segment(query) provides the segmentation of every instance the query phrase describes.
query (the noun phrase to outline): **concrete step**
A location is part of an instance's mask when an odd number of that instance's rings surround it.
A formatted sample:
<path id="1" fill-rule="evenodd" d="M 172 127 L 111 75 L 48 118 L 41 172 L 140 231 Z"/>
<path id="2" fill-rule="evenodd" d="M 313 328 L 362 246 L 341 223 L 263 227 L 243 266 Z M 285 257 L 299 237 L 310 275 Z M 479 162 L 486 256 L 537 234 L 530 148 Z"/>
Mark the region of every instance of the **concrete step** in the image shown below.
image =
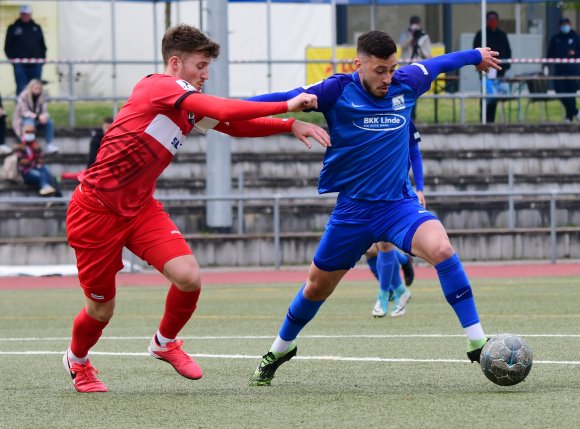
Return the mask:
<path id="1" fill-rule="evenodd" d="M 498 198 L 479 198 L 465 199 L 433 198 L 427 201 L 429 209 L 440 218 L 447 229 L 471 229 L 508 227 L 510 223 L 510 214 L 507 200 Z M 0 237 L 34 237 L 38 236 L 55 237 L 65 235 L 65 226 L 66 206 L 62 205 L 28 204 L 0 204 Z M 334 199 L 313 198 L 309 200 L 282 201 L 280 207 L 280 228 L 282 232 L 294 232 L 323 231 L 329 216 L 334 206 Z M 206 205 L 201 201 L 168 201 L 163 204 L 181 233 L 198 233 L 207 230 L 206 219 Z M 516 198 L 514 202 L 514 226 L 532 228 L 549 226 L 551 221 L 550 202 L 547 198 L 528 198 L 524 200 Z M 274 231 L 273 201 L 244 201 L 243 206 L 243 228 L 246 233 L 269 233 Z M 580 226 L 580 198 L 569 197 L 557 200 L 556 224 L 560 226 Z M 233 229 L 237 231 L 238 204 L 236 200 L 233 204 Z"/>
<path id="2" fill-rule="evenodd" d="M 448 230 L 453 246 L 464 261 L 543 260 L 551 259 L 550 232 L 549 228 L 529 228 L 512 230 L 502 229 L 462 230 Z M 240 236 L 232 234 L 188 234 L 186 238 L 201 266 L 271 266 L 275 264 L 275 255 L 274 238 L 272 234 L 257 234 Z M 67 243 L 65 237 L 37 237 L 14 239 L 0 238 L 0 257 L 4 265 L 75 264 L 74 253 Z M 302 265 L 310 262 L 322 233 L 287 233 L 280 236 L 280 264 L 285 265 Z M 558 259 L 580 259 L 580 228 L 558 228 L 556 236 L 556 254 Z"/>
<path id="3" fill-rule="evenodd" d="M 510 190 L 508 183 L 508 176 L 501 174 L 481 174 L 476 176 L 456 174 L 443 175 L 429 174 L 425 179 L 425 191 L 427 195 L 434 192 L 478 191 L 505 192 Z M 318 176 L 293 175 L 288 177 L 278 177 L 251 175 L 247 174 L 243 178 L 243 185 L 244 193 L 251 194 L 272 194 L 311 193 L 313 196 L 317 194 Z M 566 192 L 577 191 L 580 180 L 580 171 L 573 174 L 514 174 L 514 188 L 521 191 L 528 191 L 547 192 L 555 190 Z M 158 180 L 156 189 L 157 195 L 204 195 L 206 188 L 206 181 L 204 175 L 195 175 L 195 177 L 167 177 L 163 175 Z M 18 185 L 0 179 L 0 197 L 35 195 L 34 191 L 24 185 Z M 61 185 L 64 194 L 69 195 L 78 183 L 73 180 L 62 180 Z M 237 193 L 239 181 L 235 176 L 232 180 L 232 192 Z"/>
<path id="4" fill-rule="evenodd" d="M 470 149 L 449 151 L 433 150 L 426 145 L 422 149 L 425 174 L 427 179 L 431 176 L 460 175 L 470 176 L 487 175 L 508 175 L 510 171 L 517 175 L 538 175 L 578 174 L 580 170 L 580 148 L 546 148 L 525 150 L 516 148 L 491 150 L 483 149 Z M 233 152 L 232 157 L 232 176 L 237 178 L 241 170 L 246 176 L 277 177 L 299 177 L 313 179 L 318 177 L 322 164 L 323 152 L 276 153 L 244 152 L 239 153 Z M 162 175 L 166 178 L 187 178 L 206 177 L 205 161 L 205 153 L 182 152 L 176 155 L 171 165 Z M 86 167 L 87 157 L 85 153 L 61 153 L 47 156 L 47 162 L 55 176 L 64 172 L 79 171 Z M 5 157 L 0 155 L 0 163 Z"/>

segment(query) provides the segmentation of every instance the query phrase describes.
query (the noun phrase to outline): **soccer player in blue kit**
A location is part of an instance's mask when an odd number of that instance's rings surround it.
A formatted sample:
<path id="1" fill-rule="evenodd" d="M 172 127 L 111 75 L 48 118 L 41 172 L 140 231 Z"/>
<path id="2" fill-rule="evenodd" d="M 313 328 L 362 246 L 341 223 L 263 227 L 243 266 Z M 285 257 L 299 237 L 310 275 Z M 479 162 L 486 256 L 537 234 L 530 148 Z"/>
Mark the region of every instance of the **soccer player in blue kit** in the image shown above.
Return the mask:
<path id="1" fill-rule="evenodd" d="M 452 71 L 467 65 L 475 65 L 478 71 L 500 70 L 498 53 L 486 47 L 447 54 L 397 69 L 396 44 L 388 34 L 380 31 L 371 31 L 360 36 L 357 45 L 356 71 L 352 74 L 337 74 L 309 87 L 255 97 L 251 100 L 269 101 L 289 98 L 303 91 L 318 96 L 318 110 L 324 114 L 330 133 L 332 146 L 327 149 L 319 179 L 319 193 L 338 192 L 337 203 L 330 217 L 310 267 L 307 280 L 292 301 L 278 335 L 267 354 L 263 357 L 250 380 L 250 386 L 270 385 L 278 367 L 297 354 L 296 338 L 305 325 L 313 319 L 321 305 L 332 293 L 342 278 L 374 242 L 389 242 L 406 252 L 420 257 L 433 265 L 437 271 L 444 295 L 456 314 L 468 339 L 467 354 L 470 361 L 479 361 L 481 349 L 487 340 L 480 323 L 471 288 L 464 270 L 439 219 L 420 205 L 409 181 L 409 129 L 410 115 L 416 98 L 428 90 L 433 80 L 441 73 Z"/>

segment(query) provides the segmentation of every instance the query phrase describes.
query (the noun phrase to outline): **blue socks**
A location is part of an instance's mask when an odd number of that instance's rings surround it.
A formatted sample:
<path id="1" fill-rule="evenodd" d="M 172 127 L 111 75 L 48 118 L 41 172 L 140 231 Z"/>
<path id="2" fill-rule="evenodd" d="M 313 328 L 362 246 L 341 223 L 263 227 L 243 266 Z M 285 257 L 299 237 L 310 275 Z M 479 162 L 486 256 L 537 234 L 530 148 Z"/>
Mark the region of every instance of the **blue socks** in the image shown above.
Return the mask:
<path id="1" fill-rule="evenodd" d="M 409 262 L 408 255 L 404 253 L 396 251 L 396 256 L 400 265 L 404 265 L 408 263 Z"/>
<path id="2" fill-rule="evenodd" d="M 285 319 L 279 332 L 279 337 L 285 341 L 293 341 L 297 337 L 299 333 L 308 322 L 313 319 L 321 305 L 325 302 L 323 301 L 313 301 L 303 297 L 304 285 L 294 298 L 290 305 Z"/>
<path id="3" fill-rule="evenodd" d="M 395 253 L 395 261 L 397 262 L 394 267 L 391 279 L 391 287 L 395 294 L 395 299 L 399 299 L 397 298 L 408 289 L 403 285 L 400 274 L 400 266 L 398 262 L 398 256 L 401 252 L 395 251 L 392 252 Z"/>
<path id="4" fill-rule="evenodd" d="M 387 252 L 379 252 L 377 259 L 377 269 L 379 276 L 379 285 L 381 291 L 387 291 L 391 288 L 393 279 L 394 271 L 396 271 L 398 276 L 399 266 L 395 253 L 399 253 L 394 250 Z"/>
<path id="5" fill-rule="evenodd" d="M 374 257 L 368 258 L 366 259 L 370 270 L 378 281 L 379 277 L 377 269 L 377 258 L 376 256 Z"/>
<path id="6" fill-rule="evenodd" d="M 443 292 L 448 302 L 452 307 L 456 314 L 463 328 L 479 323 L 479 318 L 473 297 L 472 290 L 460 260 L 457 254 L 453 254 L 450 258 L 436 265 L 435 268 L 438 274 Z"/>

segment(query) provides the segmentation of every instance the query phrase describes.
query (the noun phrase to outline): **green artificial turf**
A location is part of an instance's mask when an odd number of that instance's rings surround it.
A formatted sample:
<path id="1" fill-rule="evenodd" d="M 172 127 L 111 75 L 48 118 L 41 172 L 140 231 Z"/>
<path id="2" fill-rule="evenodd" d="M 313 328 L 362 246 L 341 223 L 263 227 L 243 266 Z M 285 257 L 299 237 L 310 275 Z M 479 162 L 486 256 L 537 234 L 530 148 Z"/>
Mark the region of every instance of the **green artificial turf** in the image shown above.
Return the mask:
<path id="1" fill-rule="evenodd" d="M 537 279 L 473 280 L 473 287 L 484 328 L 488 334 L 507 332 L 523 335 L 533 350 L 536 363 L 526 381 L 513 387 L 497 387 L 484 377 L 478 365 L 468 363 L 461 328 L 435 281 L 416 281 L 411 290 L 413 297 L 405 317 L 373 319 L 370 315 L 377 286 L 372 282 L 342 284 L 300 336 L 298 356 L 280 368 L 270 387 L 250 387 L 246 384 L 261 355 L 267 352 L 299 284 L 205 286 L 195 315 L 183 332 L 185 350 L 196 356 L 206 375 L 199 382 L 181 378 L 169 365 L 145 355 L 149 339 L 156 330 L 163 307 L 166 287 L 123 287 L 118 292 L 116 313 L 90 358 L 111 391 L 104 394 L 77 394 L 61 364 L 61 352 L 67 349 L 72 320 L 83 302 L 80 289 L 0 290 L 0 428 L 270 428 L 274 427 L 323 428 L 450 428 L 489 427 L 576 428 L 580 419 L 580 284 L 577 278 Z"/>

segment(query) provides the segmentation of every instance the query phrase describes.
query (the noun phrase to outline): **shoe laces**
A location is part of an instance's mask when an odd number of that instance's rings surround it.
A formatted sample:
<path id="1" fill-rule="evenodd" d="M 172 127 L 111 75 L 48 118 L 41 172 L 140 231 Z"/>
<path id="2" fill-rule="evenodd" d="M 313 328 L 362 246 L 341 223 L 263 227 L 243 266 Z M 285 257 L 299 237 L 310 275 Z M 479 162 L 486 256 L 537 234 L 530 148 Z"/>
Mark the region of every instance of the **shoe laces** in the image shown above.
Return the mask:
<path id="1" fill-rule="evenodd" d="M 73 363 L 71 367 L 71 371 L 76 375 L 80 375 L 86 381 L 91 383 L 99 381 L 96 376 L 98 374 L 98 370 L 91 365 L 90 363 L 82 364 L 77 363 Z"/>
<path id="2" fill-rule="evenodd" d="M 175 350 L 178 350 L 184 353 L 181 347 L 184 342 L 183 340 L 178 340 L 173 342 L 167 343 L 167 345 L 165 347 L 167 352 L 171 352 Z"/>
<path id="3" fill-rule="evenodd" d="M 272 352 L 268 352 L 267 354 L 263 356 L 260 367 L 263 367 L 271 364 L 276 361 L 276 357 Z"/>
<path id="4" fill-rule="evenodd" d="M 167 344 L 165 347 L 166 348 L 165 352 L 178 359 L 184 363 L 188 363 L 192 360 L 189 355 L 183 351 L 182 347 L 181 347 L 184 342 L 183 340 L 178 340 Z"/>

